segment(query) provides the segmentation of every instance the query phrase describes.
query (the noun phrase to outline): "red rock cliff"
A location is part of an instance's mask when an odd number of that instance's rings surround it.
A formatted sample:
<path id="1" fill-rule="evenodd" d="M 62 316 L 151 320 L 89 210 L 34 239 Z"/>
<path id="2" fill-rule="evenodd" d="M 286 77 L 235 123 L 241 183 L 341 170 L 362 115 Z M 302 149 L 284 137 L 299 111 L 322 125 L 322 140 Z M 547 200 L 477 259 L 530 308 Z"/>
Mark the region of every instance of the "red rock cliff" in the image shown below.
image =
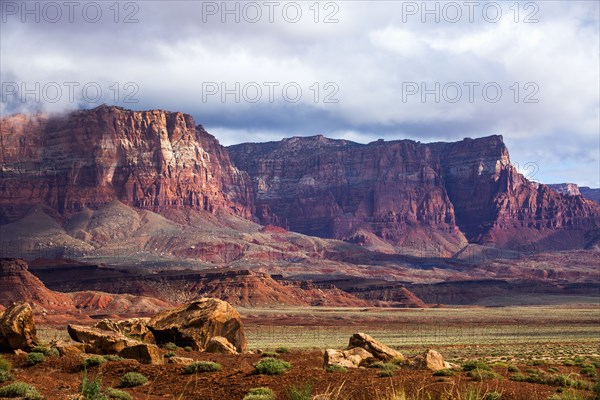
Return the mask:
<path id="1" fill-rule="evenodd" d="M 460 142 L 423 144 L 408 140 L 387 142 L 379 141 L 365 145 L 317 136 L 260 144 L 249 143 L 229 147 L 234 162 L 240 169 L 248 172 L 253 181 L 257 219 L 263 223 L 276 224 L 295 231 L 318 236 L 349 239 L 371 232 L 397 248 L 434 244 L 445 255 L 465 244 L 465 237 L 471 242 L 529 251 L 536 250 L 586 247 L 588 239 L 600 224 L 600 207 L 580 196 L 561 195 L 546 186 L 529 182 L 510 164 L 509 153 L 500 135 L 473 140 L 468 138 Z"/>
<path id="2" fill-rule="evenodd" d="M 0 220 L 5 222 L 23 216 L 32 205 L 44 203 L 63 214 L 77 211 L 85 207 L 95 208 L 116 198 L 127 205 L 159 211 L 167 208 L 190 207 L 210 211 L 224 210 L 249 218 L 251 197 L 245 174 L 236 169 L 230 161 L 228 152 L 200 126 L 196 126 L 191 116 L 177 112 L 153 111 L 135 112 L 116 107 L 101 106 L 96 109 L 76 112 L 60 116 L 35 115 L 31 116 L 17 115 L 3 118 L 0 131 L 0 171 L 2 175 L 0 186 Z"/>

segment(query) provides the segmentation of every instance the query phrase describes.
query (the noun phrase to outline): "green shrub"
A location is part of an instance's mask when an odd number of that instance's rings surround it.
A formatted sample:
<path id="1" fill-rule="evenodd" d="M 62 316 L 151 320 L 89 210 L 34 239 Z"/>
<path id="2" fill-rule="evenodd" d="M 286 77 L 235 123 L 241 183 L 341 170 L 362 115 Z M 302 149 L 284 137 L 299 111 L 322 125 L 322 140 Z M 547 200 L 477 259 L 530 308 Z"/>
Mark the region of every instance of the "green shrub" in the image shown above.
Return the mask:
<path id="1" fill-rule="evenodd" d="M 179 349 L 179 348 L 176 344 L 172 342 L 167 342 L 163 347 L 167 350 L 175 351 Z"/>
<path id="2" fill-rule="evenodd" d="M 170 358 L 176 356 L 176 353 L 172 351 L 170 351 L 164 354 L 164 358 Z"/>
<path id="3" fill-rule="evenodd" d="M 184 349 L 186 352 L 190 352 L 194 350 L 193 349 L 191 346 L 185 346 Z"/>
<path id="4" fill-rule="evenodd" d="M 573 366 L 575 365 L 575 361 L 573 360 L 564 360 L 563 363 L 564 366 Z"/>
<path id="5" fill-rule="evenodd" d="M 395 364 L 390 363 L 388 362 L 384 362 L 378 361 L 369 365 L 369 368 L 374 368 L 383 370 L 388 371 L 394 371 L 399 367 Z"/>
<path id="6" fill-rule="evenodd" d="M 250 390 L 247 395 L 242 399 L 244 400 L 274 400 L 275 398 L 273 391 L 269 388 L 265 387 L 258 387 L 260 388 L 256 388 L 250 389 Z"/>
<path id="7" fill-rule="evenodd" d="M 87 368 L 100 365 L 106 362 L 106 358 L 102 356 L 95 355 L 85 359 L 83 362 L 83 366 L 87 369 Z"/>
<path id="8" fill-rule="evenodd" d="M 93 380 L 89 380 L 86 372 L 84 372 L 81 385 L 81 390 L 82 400 L 106 400 L 106 397 L 102 394 L 101 385 L 101 379 L 97 378 Z"/>
<path id="9" fill-rule="evenodd" d="M 20 397 L 26 400 L 39 400 L 43 398 L 40 393 L 32 386 L 26 383 L 22 382 L 16 382 L 0 388 L 0 397 L 11 398 Z"/>
<path id="10" fill-rule="evenodd" d="M 330 365 L 325 368 L 326 372 L 331 372 L 329 373 L 336 372 L 347 372 L 347 368 L 339 365 Z"/>
<path id="11" fill-rule="evenodd" d="M 478 370 L 491 370 L 490 366 L 486 363 L 482 361 L 476 360 L 470 360 L 472 361 L 468 361 L 462 365 L 463 372 L 464 371 L 469 371 L 477 369 Z"/>
<path id="12" fill-rule="evenodd" d="M 106 355 L 102 357 L 107 361 L 110 361 L 117 362 L 126 360 L 122 357 L 117 355 Z"/>
<path id="13" fill-rule="evenodd" d="M 394 370 L 387 369 L 383 369 L 379 371 L 378 374 L 379 377 L 392 377 L 394 374 Z"/>
<path id="14" fill-rule="evenodd" d="M 480 381 L 488 379 L 499 379 L 502 377 L 496 373 L 492 371 L 486 370 L 474 369 L 467 372 L 467 376 L 471 378 L 476 381 Z"/>
<path id="15" fill-rule="evenodd" d="M 272 375 L 279 375 L 284 373 L 292 367 L 290 363 L 279 359 L 273 358 L 264 358 L 254 365 L 256 370 L 259 374 Z"/>
<path id="16" fill-rule="evenodd" d="M 272 351 L 266 351 L 262 352 L 262 357 L 269 357 L 274 358 L 279 356 L 279 353 Z"/>
<path id="17" fill-rule="evenodd" d="M 10 371 L 4 370 L 0 370 L 0 383 L 6 382 L 12 380 L 13 378 L 13 377 Z"/>
<path id="18" fill-rule="evenodd" d="M 454 376 L 457 374 L 451 369 L 443 369 L 441 370 L 435 371 L 433 374 L 433 376 L 445 376 L 449 377 Z"/>
<path id="19" fill-rule="evenodd" d="M 133 387 L 142 385 L 148 382 L 148 379 L 143 375 L 139 373 L 135 372 L 128 372 L 121 377 L 120 382 L 121 387 Z"/>
<path id="20" fill-rule="evenodd" d="M 581 374 L 586 375 L 591 377 L 595 377 L 597 375 L 596 370 L 596 368 L 592 365 L 586 365 L 584 366 L 583 366 L 580 372 Z"/>
<path id="21" fill-rule="evenodd" d="M 195 362 L 189 365 L 185 369 L 185 374 L 192 374 L 204 372 L 216 372 L 222 369 L 221 365 L 215 362 L 205 361 L 198 361 L 200 362 Z"/>
<path id="22" fill-rule="evenodd" d="M 280 346 L 282 347 L 278 347 L 275 351 L 277 353 L 283 354 L 284 353 L 289 353 L 289 351 L 290 351 L 288 347 Z"/>
<path id="23" fill-rule="evenodd" d="M 531 361 L 527 363 L 527 365 L 534 366 L 539 366 L 546 365 L 546 361 L 544 360 L 531 360 Z"/>
<path id="24" fill-rule="evenodd" d="M 59 356 L 59 351 L 55 348 L 50 348 L 42 346 L 36 346 L 30 351 L 33 353 L 35 352 L 44 354 L 47 357 L 55 356 Z"/>
<path id="25" fill-rule="evenodd" d="M 0 354 L 0 371 L 11 371 L 12 367 L 11 363 L 2 356 Z"/>
<path id="26" fill-rule="evenodd" d="M 585 399 L 576 393 L 569 391 L 567 392 L 562 393 L 558 394 L 555 394 L 549 397 L 548 400 L 583 400 Z"/>
<path id="27" fill-rule="evenodd" d="M 511 364 L 507 366 L 509 367 L 507 368 L 509 372 L 519 372 L 519 368 L 515 365 Z"/>
<path id="28" fill-rule="evenodd" d="M 117 389 L 111 388 L 107 388 L 105 392 L 106 396 L 110 399 L 127 400 L 133 400 L 133 397 L 128 393 L 124 391 Z"/>
<path id="29" fill-rule="evenodd" d="M 598 380 L 593 387 L 593 389 L 592 389 L 595 395 L 594 400 L 600 400 L 600 380 Z"/>
<path id="30" fill-rule="evenodd" d="M 306 383 L 300 386 L 291 386 L 287 391 L 287 396 L 289 400 L 312 400 L 312 384 Z"/>
<path id="31" fill-rule="evenodd" d="M 44 354 L 36 352 L 31 352 L 33 353 L 28 353 L 26 357 L 26 364 L 30 366 L 45 362 L 46 361 L 46 357 Z"/>

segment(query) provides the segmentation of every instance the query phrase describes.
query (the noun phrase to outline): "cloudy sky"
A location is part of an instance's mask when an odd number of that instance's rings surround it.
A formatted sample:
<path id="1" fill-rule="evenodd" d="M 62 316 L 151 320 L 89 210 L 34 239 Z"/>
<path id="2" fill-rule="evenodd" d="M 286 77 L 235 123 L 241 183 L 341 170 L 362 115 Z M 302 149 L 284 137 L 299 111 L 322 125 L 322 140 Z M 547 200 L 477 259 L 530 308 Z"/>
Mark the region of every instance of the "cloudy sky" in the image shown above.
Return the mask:
<path id="1" fill-rule="evenodd" d="M 104 102 L 134 109 L 166 109 L 190 113 L 225 145 L 243 142 L 277 140 L 288 136 L 321 134 L 365 143 L 382 138 L 388 140 L 409 138 L 426 142 L 503 134 L 513 160 L 530 179 L 548 183 L 567 181 L 594 187 L 600 187 L 600 77 L 599 1 L 490 2 L 312 1 L 205 2 L 179 1 L 16 2 L 1 0 L 0 73 L 2 84 L 1 114 L 36 110 L 57 111 L 74 108 L 92 108 Z"/>

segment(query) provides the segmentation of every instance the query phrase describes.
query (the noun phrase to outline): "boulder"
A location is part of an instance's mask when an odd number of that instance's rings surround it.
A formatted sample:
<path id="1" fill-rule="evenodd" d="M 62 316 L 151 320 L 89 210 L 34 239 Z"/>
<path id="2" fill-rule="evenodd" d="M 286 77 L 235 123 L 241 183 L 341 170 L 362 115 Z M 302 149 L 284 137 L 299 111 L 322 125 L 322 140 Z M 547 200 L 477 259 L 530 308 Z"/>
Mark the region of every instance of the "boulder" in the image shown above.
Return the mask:
<path id="1" fill-rule="evenodd" d="M 138 361 L 143 364 L 160 365 L 164 363 L 164 359 L 160 352 L 158 347 L 154 345 L 146 343 L 139 343 L 139 341 L 137 345 L 131 346 L 126 347 L 118 353 L 119 356 L 130 359 L 134 359 Z"/>
<path id="2" fill-rule="evenodd" d="M 206 347 L 205 352 L 209 353 L 232 354 L 238 354 L 236 349 L 226 338 L 219 336 L 215 336 L 210 339 Z"/>
<path id="3" fill-rule="evenodd" d="M 436 371 L 444 369 L 451 368 L 452 364 L 445 362 L 441 354 L 435 350 L 429 349 L 421 355 L 414 357 L 411 363 L 415 368 L 422 369 L 428 369 L 432 371 Z"/>
<path id="4" fill-rule="evenodd" d="M 85 351 L 85 344 L 73 341 L 64 341 L 60 340 L 51 344 L 51 347 L 56 348 L 61 356 L 74 355 L 83 354 Z"/>
<path id="5" fill-rule="evenodd" d="M 37 344 L 36 329 L 31 306 L 27 303 L 16 303 L 0 313 L 0 352 L 12 352 L 16 350 L 29 350 Z"/>
<path id="6" fill-rule="evenodd" d="M 93 327 L 73 325 L 69 324 L 67 328 L 70 336 L 74 341 L 82 343 L 85 345 L 85 351 L 89 353 L 102 354 L 117 354 L 127 347 L 131 347 L 140 344 L 140 342 L 136 340 L 128 338 L 119 333 L 100 329 Z"/>
<path id="7" fill-rule="evenodd" d="M 324 366 L 327 367 L 332 365 L 336 365 L 348 368 L 357 368 L 361 366 L 366 366 L 375 360 L 374 355 L 360 347 L 356 347 L 348 350 L 341 350 L 329 349 L 325 351 L 324 358 Z"/>
<path id="8" fill-rule="evenodd" d="M 361 348 L 372 354 L 377 360 L 387 361 L 393 359 L 404 359 L 403 355 L 399 352 L 387 346 L 364 333 L 355 333 L 350 339 L 348 349 L 351 349 L 357 347 Z"/>
<path id="9" fill-rule="evenodd" d="M 182 365 L 186 366 L 191 364 L 196 361 L 195 360 L 191 358 L 174 356 L 175 357 L 172 357 L 168 358 L 168 363 Z"/>
<path id="10" fill-rule="evenodd" d="M 130 319 L 116 321 L 104 319 L 97 323 L 94 327 L 104 330 L 120 333 L 131 338 L 135 338 L 140 340 L 145 343 L 155 344 L 155 340 L 152 332 L 148 329 L 147 324 L 150 318 L 132 318 Z"/>
<path id="11" fill-rule="evenodd" d="M 148 322 L 148 327 L 155 337 L 157 344 L 162 345 L 171 341 L 181 347 L 190 346 L 196 350 L 204 350 L 212 337 L 219 336 L 226 338 L 235 348 L 238 352 L 242 352 L 246 349 L 247 345 L 240 314 L 227 302 L 213 298 L 202 298 L 182 307 L 159 313 Z"/>

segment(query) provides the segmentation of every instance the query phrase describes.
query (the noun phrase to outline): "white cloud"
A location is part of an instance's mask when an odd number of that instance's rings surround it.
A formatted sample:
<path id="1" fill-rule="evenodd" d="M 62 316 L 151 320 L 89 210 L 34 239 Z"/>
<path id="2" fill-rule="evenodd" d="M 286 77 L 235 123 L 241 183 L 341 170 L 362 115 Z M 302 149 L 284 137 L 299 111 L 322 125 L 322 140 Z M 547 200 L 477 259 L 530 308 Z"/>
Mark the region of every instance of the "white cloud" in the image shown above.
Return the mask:
<path id="1" fill-rule="evenodd" d="M 486 22 L 477 10 L 473 24 L 463 19 L 456 24 L 446 21 L 421 23 L 420 15 L 405 15 L 406 2 L 337 2 L 336 24 L 313 23 L 312 2 L 302 3 L 304 18 L 297 24 L 286 23 L 279 14 L 274 23 L 221 23 L 219 17 L 202 21 L 202 2 L 139 2 L 138 24 L 116 24 L 106 19 L 95 25 L 79 20 L 74 23 L 24 23 L 12 18 L 0 25 L 0 69 L 3 81 L 34 83 L 63 82 L 99 82 L 110 104 L 110 86 L 119 81 L 122 96 L 125 82 L 135 82 L 139 88 L 137 104 L 122 104 L 132 108 L 165 108 L 190 112 L 226 143 L 261 138 L 277 138 L 290 135 L 326 133 L 365 142 L 381 137 L 450 140 L 499 133 L 504 135 L 514 156 L 539 159 L 543 171 L 579 171 L 572 181 L 583 180 L 579 169 L 587 171 L 586 183 L 598 185 L 598 159 L 600 39 L 597 2 L 579 1 L 538 2 L 537 24 L 514 23 L 511 8 L 515 2 L 503 2 L 503 18 L 497 23 Z M 221 101 L 218 95 L 202 101 L 203 82 L 224 82 L 228 85 L 271 82 L 299 82 L 304 93 L 297 105 L 285 101 L 279 92 L 272 104 L 265 95 L 260 103 Z M 460 102 L 434 101 L 431 94 L 422 103 L 420 93 L 403 100 L 402 89 L 411 82 L 430 87 L 456 82 L 464 91 Z M 481 86 L 494 81 L 503 89 L 502 100 L 494 104 L 482 99 Z M 338 84 L 337 103 L 323 103 L 326 82 Z M 527 82 L 537 85 L 537 104 L 523 104 Z M 30 110 L 35 103 L 2 102 L 2 113 L 21 109 Z M 40 105 L 50 110 L 78 107 L 80 103 L 63 101 Z M 475 101 L 470 102 L 464 82 L 478 82 Z M 319 83 L 320 101 L 315 103 L 311 85 Z M 564 173 L 548 172 L 548 179 L 563 179 Z M 519 102 L 513 102 L 515 81 L 519 88 Z M 321 2 L 319 18 L 324 19 L 326 2 Z M 520 20 L 527 14 L 521 9 Z"/>

